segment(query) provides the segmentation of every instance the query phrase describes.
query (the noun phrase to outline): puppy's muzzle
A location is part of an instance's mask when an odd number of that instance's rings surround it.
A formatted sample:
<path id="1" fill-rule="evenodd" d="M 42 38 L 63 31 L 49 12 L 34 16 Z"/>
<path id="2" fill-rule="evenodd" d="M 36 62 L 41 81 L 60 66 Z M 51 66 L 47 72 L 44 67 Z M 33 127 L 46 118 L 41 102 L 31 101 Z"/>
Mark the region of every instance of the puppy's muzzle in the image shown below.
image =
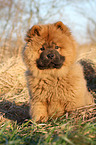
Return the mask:
<path id="1" fill-rule="evenodd" d="M 50 69 L 57 68 L 57 69 L 61 68 L 65 59 L 65 57 L 60 55 L 58 51 L 53 49 L 46 49 L 48 50 L 44 50 L 40 55 L 40 57 L 41 58 L 37 59 L 37 67 L 40 69 Z"/>

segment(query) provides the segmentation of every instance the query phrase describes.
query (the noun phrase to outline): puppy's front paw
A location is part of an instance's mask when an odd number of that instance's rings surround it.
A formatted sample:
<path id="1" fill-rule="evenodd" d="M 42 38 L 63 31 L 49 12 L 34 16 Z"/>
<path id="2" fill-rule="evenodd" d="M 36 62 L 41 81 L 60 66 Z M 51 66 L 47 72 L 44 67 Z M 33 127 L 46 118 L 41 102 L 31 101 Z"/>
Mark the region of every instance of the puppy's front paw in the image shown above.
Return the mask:
<path id="1" fill-rule="evenodd" d="M 47 109 L 46 107 L 48 107 L 40 102 L 38 102 L 36 103 L 32 106 L 30 108 L 30 114 L 33 121 L 38 122 L 46 122 L 48 120 L 48 116 Z"/>
<path id="2" fill-rule="evenodd" d="M 43 122 L 47 122 L 48 118 L 47 114 L 43 114 L 38 112 L 38 114 L 34 112 L 36 114 L 32 114 L 31 116 L 33 121 L 38 123 Z"/>

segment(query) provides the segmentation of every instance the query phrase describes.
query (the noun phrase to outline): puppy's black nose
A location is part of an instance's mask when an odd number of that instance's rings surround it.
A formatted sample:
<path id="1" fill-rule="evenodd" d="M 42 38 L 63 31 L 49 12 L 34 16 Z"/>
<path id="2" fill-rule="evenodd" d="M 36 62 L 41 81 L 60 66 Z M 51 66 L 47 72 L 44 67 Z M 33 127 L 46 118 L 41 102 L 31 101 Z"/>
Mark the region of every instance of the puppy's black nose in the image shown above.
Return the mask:
<path id="1" fill-rule="evenodd" d="M 50 59 L 53 59 L 55 55 L 53 54 L 49 54 L 46 56 Z"/>

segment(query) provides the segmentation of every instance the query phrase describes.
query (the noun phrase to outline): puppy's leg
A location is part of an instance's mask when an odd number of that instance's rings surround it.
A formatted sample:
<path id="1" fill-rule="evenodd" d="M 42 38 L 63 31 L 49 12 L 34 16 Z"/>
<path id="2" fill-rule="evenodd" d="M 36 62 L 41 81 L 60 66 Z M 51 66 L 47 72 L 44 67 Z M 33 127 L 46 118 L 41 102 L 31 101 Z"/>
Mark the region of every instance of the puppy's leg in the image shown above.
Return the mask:
<path id="1" fill-rule="evenodd" d="M 59 117 L 63 115 L 64 115 L 64 105 L 63 105 L 58 101 L 60 100 L 56 101 L 53 101 L 49 103 L 48 110 L 48 115 L 51 116 L 49 117 L 54 119 Z"/>
<path id="2" fill-rule="evenodd" d="M 33 103 L 33 101 L 30 107 L 30 114 L 32 118 L 32 120 L 34 120 L 36 122 L 46 122 L 48 119 L 47 108 L 46 103 L 38 102 Z"/>

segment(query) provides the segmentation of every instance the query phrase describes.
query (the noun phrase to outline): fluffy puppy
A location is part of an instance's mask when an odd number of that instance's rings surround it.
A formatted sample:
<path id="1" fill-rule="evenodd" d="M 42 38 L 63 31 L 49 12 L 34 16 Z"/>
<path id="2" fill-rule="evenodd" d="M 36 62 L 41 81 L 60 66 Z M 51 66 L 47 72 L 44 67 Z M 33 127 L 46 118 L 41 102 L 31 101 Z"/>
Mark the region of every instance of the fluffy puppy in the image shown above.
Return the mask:
<path id="1" fill-rule="evenodd" d="M 23 50 L 23 58 L 28 70 L 26 74 L 28 85 L 30 97 L 30 114 L 33 120 L 37 122 L 39 121 L 42 122 L 46 121 L 51 117 L 55 118 L 59 117 L 63 115 L 67 112 L 69 112 L 80 107 L 92 104 L 94 103 L 92 96 L 88 91 L 87 88 L 85 78 L 84 80 L 83 70 L 80 64 L 76 62 L 76 44 L 74 40 L 68 27 L 66 26 L 61 22 L 56 22 L 58 23 L 43 25 L 35 25 L 29 30 L 25 39 L 26 41 L 26 45 Z"/>

